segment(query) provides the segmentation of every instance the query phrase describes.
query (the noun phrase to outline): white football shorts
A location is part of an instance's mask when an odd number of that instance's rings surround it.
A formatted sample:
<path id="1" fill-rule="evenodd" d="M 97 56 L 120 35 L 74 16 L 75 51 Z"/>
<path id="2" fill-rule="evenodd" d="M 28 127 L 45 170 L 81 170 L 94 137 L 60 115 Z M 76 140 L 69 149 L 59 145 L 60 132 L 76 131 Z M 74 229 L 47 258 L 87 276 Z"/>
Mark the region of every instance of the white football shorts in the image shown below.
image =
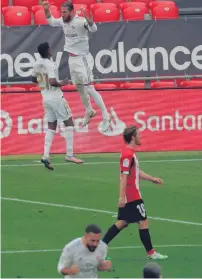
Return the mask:
<path id="1" fill-rule="evenodd" d="M 92 69 L 93 71 L 94 61 L 92 56 L 89 52 L 89 54 L 85 56 L 69 56 L 69 67 L 70 71 L 71 79 L 74 85 L 80 84 L 84 84 L 86 85 L 91 83 L 94 79 Z"/>
<path id="2" fill-rule="evenodd" d="M 72 118 L 72 113 L 70 108 L 67 102 L 64 97 L 60 98 L 51 100 L 44 100 L 43 103 L 45 114 L 47 118 L 48 122 L 53 122 L 57 120 L 59 123 L 68 120 L 71 116 Z"/>

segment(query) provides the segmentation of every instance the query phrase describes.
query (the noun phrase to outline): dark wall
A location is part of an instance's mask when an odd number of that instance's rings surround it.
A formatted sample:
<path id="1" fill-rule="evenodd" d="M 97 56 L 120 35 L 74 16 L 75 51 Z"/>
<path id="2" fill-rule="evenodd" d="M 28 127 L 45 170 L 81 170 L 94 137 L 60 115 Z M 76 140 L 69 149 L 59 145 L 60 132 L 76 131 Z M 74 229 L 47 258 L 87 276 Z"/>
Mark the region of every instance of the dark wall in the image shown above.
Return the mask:
<path id="1" fill-rule="evenodd" d="M 174 0 L 177 4 L 178 7 L 181 8 L 202 8 L 202 0 Z"/>

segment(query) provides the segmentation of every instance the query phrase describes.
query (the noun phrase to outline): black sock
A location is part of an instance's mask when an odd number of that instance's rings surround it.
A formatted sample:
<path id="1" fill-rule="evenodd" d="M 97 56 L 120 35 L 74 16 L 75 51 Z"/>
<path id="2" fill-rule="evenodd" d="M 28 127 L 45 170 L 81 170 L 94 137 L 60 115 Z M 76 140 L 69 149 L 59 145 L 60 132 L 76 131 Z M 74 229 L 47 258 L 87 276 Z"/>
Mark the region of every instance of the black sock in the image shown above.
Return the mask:
<path id="1" fill-rule="evenodd" d="M 140 238 L 147 252 L 151 251 L 153 248 L 151 240 L 150 234 L 148 229 L 143 229 L 139 230 L 139 232 Z"/>
<path id="2" fill-rule="evenodd" d="M 109 228 L 103 239 L 103 243 L 104 242 L 107 244 L 113 239 L 117 236 L 115 235 L 118 235 L 121 230 L 119 230 L 115 224 L 113 226 Z"/>

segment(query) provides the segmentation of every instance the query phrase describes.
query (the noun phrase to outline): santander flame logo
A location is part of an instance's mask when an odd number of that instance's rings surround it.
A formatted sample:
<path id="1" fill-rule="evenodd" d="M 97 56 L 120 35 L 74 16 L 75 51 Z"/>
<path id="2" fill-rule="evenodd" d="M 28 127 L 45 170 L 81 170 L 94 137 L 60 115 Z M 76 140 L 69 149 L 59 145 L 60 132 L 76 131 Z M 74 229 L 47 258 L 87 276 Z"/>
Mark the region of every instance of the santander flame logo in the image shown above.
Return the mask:
<path id="1" fill-rule="evenodd" d="M 102 122 L 100 123 L 98 127 L 98 131 L 102 134 L 106 136 L 114 136 L 121 135 L 123 132 L 126 126 L 126 124 L 121 120 L 119 118 L 113 107 L 111 107 L 110 110 L 112 118 L 111 121 L 110 128 L 105 132 L 102 131 Z"/>

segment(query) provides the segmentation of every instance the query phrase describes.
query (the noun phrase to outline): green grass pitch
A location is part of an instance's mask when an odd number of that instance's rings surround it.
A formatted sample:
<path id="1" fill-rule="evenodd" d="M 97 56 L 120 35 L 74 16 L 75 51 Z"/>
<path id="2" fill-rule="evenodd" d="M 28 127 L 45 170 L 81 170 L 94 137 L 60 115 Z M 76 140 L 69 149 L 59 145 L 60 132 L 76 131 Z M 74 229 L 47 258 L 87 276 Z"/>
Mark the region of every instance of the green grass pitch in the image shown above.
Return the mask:
<path id="1" fill-rule="evenodd" d="M 60 250 L 71 240 L 82 235 L 85 227 L 88 223 L 96 223 L 100 225 L 104 233 L 115 220 L 113 216 L 117 206 L 119 183 L 119 154 L 97 154 L 80 156 L 85 159 L 86 164 L 80 165 L 65 164 L 63 155 L 52 155 L 52 161 L 56 168 L 52 173 L 38 163 L 40 157 L 32 156 L 4 157 L 2 161 L 2 278 L 9 278 L 23 277 L 28 278 L 58 278 L 62 277 L 57 272 L 57 262 L 60 255 Z M 141 182 L 141 189 L 148 215 L 152 217 L 159 217 L 163 220 L 151 218 L 149 222 L 152 239 L 157 251 L 168 254 L 169 259 L 161 263 L 164 278 L 176 278 L 201 277 L 202 273 L 201 265 L 202 259 L 202 152 L 177 152 L 173 153 L 138 153 L 141 169 L 164 180 L 164 186 L 160 187 L 148 182 Z M 142 268 L 148 261 L 144 250 L 141 246 L 136 225 L 131 225 L 110 244 L 109 254 L 113 263 L 113 271 L 99 274 L 101 278 L 129 277 L 138 278 L 142 277 Z M 37 203 L 10 200 L 5 198 L 11 198 L 29 201 L 36 201 Z M 87 209 L 96 209 L 93 212 Z M 40 250 L 52 250 L 45 252 Z"/>

